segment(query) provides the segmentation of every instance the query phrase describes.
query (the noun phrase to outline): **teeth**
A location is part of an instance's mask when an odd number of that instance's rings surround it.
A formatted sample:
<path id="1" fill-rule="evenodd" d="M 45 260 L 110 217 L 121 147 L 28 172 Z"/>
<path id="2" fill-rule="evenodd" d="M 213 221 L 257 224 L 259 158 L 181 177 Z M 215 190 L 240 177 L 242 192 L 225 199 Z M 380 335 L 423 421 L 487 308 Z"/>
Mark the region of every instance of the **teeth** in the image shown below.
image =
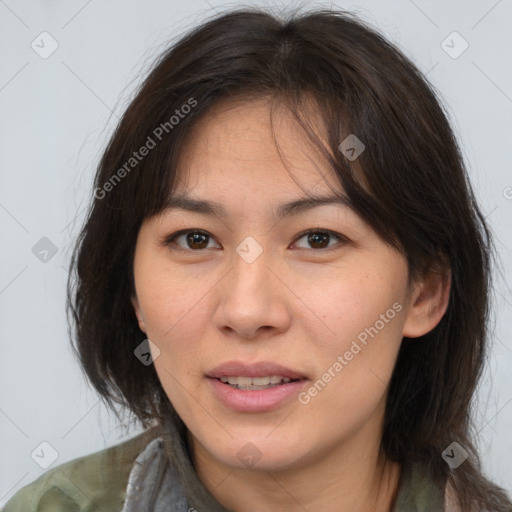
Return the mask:
<path id="1" fill-rule="evenodd" d="M 280 384 L 282 382 L 287 383 L 291 381 L 290 378 L 277 375 L 270 375 L 272 376 L 260 377 L 256 377 L 228 376 L 224 376 L 220 377 L 221 382 L 228 383 L 233 386 L 236 386 L 240 388 L 253 389 L 260 389 L 261 386 L 271 387 L 271 386 Z"/>

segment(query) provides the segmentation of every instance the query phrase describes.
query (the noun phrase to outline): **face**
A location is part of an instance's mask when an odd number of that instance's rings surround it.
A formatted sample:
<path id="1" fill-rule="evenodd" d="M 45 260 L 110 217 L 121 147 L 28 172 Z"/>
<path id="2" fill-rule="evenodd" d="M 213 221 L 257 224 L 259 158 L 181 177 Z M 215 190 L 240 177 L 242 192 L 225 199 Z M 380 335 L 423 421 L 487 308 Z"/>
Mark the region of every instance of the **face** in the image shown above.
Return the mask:
<path id="1" fill-rule="evenodd" d="M 140 326 L 160 353 L 153 362 L 166 394 L 191 433 L 194 444 L 226 467 L 274 470 L 314 461 L 345 446 L 380 442 L 386 390 L 412 308 L 405 257 L 384 243 L 357 214 L 341 202 L 303 202 L 309 197 L 330 197 L 342 191 L 334 175 L 312 150 L 286 113 L 281 111 L 274 122 L 283 163 L 271 136 L 268 105 L 258 102 L 216 108 L 195 127 L 180 163 L 180 179 L 172 194 L 192 201 L 171 202 L 168 209 L 142 223 L 137 242 L 134 261 L 135 295 L 133 302 Z"/>

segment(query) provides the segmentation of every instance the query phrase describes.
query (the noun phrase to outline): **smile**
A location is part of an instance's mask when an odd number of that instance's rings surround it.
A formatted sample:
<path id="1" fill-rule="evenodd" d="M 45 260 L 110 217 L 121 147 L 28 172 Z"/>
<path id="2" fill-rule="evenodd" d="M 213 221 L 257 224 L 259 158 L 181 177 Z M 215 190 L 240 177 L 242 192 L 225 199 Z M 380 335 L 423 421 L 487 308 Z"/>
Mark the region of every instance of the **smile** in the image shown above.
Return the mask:
<path id="1" fill-rule="evenodd" d="M 220 376 L 220 381 L 236 389 L 247 390 L 260 390 L 267 389 L 291 382 L 294 379 L 278 375 L 270 375 L 272 376 L 260 377 L 229 376 Z"/>

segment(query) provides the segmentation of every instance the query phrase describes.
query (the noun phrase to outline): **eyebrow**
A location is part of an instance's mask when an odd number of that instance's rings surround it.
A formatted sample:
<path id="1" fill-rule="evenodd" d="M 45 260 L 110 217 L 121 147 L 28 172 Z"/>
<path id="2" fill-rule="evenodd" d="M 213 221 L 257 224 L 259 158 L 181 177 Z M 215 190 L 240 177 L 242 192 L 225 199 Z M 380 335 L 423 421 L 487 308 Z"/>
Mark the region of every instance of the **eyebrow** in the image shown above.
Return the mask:
<path id="1" fill-rule="evenodd" d="M 347 196 L 342 196 L 331 195 L 329 196 L 316 196 L 300 198 L 290 202 L 279 205 L 273 213 L 273 217 L 280 219 L 286 216 L 298 215 L 314 208 L 325 205 L 334 204 L 352 209 L 352 206 Z M 177 195 L 170 198 L 165 207 L 165 211 L 176 209 L 180 209 L 205 215 L 214 215 L 222 218 L 226 218 L 227 214 L 224 206 L 220 203 L 199 199 L 193 199 L 188 196 L 182 195 Z"/>

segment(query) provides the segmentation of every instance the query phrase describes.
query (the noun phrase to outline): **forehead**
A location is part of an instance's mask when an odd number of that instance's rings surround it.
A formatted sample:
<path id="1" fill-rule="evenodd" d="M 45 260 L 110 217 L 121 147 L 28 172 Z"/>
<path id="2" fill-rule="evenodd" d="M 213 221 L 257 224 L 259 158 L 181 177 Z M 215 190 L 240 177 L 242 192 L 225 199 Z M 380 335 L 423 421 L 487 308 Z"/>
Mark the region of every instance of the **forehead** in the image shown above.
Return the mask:
<path id="1" fill-rule="evenodd" d="M 247 192 L 308 191 L 312 193 L 324 193 L 328 191 L 342 191 L 339 182 L 323 155 L 313 147 L 310 140 L 286 108 L 278 105 L 272 112 L 269 99 L 251 101 L 223 102 L 212 106 L 191 130 L 180 153 L 175 192 L 187 189 L 206 191 L 236 184 L 248 186 Z M 315 125 L 315 134 L 324 142 L 319 118 Z"/>

